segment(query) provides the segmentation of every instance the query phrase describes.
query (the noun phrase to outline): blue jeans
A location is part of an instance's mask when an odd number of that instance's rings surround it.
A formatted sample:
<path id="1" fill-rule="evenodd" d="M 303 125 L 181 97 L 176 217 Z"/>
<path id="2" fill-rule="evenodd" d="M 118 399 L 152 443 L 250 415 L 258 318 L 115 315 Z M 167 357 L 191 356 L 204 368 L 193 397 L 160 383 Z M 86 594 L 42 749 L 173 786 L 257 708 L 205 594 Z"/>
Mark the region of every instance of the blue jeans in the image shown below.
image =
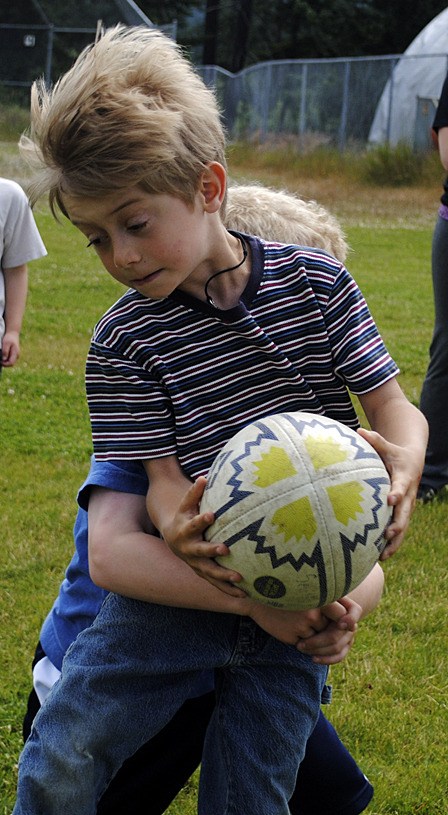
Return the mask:
<path id="1" fill-rule="evenodd" d="M 423 386 L 420 401 L 420 408 L 428 420 L 429 428 L 429 440 L 421 483 L 424 488 L 430 487 L 437 490 L 448 484 L 448 438 L 447 427 L 448 379 L 448 221 L 439 216 L 434 231 L 432 245 L 432 273 L 435 314 L 434 330 L 430 348 L 430 359 Z"/>
<path id="2" fill-rule="evenodd" d="M 18 796 L 13 815 L 58 815 L 69 810 L 80 815 L 95 815 L 97 802 L 124 760 L 164 727 L 192 691 L 201 670 L 217 669 L 217 703 L 208 728 L 200 777 L 198 812 L 202 815 L 243 815 L 246 811 L 264 815 L 286 815 L 307 741 L 317 720 L 327 669 L 268 635 L 247 618 L 147 604 L 110 594 L 92 626 L 81 633 L 66 655 L 61 677 L 38 715 L 19 762 Z"/>

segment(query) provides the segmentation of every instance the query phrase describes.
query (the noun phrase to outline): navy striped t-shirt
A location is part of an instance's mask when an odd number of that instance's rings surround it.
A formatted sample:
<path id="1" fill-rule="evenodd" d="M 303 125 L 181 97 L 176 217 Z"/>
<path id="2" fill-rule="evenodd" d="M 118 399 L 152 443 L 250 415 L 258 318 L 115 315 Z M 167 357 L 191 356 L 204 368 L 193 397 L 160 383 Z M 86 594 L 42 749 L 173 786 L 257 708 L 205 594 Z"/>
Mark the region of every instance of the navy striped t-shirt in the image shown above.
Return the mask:
<path id="1" fill-rule="evenodd" d="M 252 251 L 252 273 L 237 307 L 223 311 L 178 290 L 164 300 L 151 300 L 132 290 L 119 299 L 96 325 L 87 361 L 86 384 L 95 453 L 98 460 L 147 459 L 176 454 L 185 473 L 193 479 L 206 474 L 219 450 L 239 429 L 255 420 L 275 413 L 300 410 L 322 413 L 355 428 L 359 424 L 348 391 L 358 394 L 369 392 L 395 376 L 399 371 L 388 353 L 355 281 L 338 261 L 321 250 L 278 244 L 244 236 Z"/>

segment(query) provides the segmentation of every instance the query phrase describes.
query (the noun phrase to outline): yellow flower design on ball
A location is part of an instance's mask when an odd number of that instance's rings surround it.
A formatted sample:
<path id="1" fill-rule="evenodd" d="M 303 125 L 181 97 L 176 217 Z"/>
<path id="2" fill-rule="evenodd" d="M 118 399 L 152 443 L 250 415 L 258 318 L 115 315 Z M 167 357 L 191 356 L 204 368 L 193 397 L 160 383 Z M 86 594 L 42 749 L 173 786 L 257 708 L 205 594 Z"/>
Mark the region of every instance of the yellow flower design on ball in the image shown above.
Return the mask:
<path id="1" fill-rule="evenodd" d="M 294 476 L 297 472 L 287 452 L 281 447 L 272 444 L 269 451 L 261 453 L 260 459 L 254 463 L 258 473 L 254 483 L 257 487 L 264 488 L 268 487 L 281 480 Z"/>
<path id="2" fill-rule="evenodd" d="M 330 466 L 347 460 L 348 456 L 347 449 L 330 437 L 328 433 L 314 433 L 304 438 L 304 444 L 315 470 Z"/>

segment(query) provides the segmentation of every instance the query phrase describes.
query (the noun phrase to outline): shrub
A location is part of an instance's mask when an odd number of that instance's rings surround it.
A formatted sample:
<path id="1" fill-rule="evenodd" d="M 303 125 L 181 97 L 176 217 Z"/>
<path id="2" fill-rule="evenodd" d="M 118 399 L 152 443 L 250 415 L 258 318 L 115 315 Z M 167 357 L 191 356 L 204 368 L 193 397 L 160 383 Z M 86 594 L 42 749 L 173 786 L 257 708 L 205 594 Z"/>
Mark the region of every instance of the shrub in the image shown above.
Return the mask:
<path id="1" fill-rule="evenodd" d="M 418 183 L 421 179 L 424 158 L 423 154 L 414 152 L 410 146 L 403 142 L 394 147 L 387 145 L 381 145 L 368 150 L 359 160 L 359 172 L 361 180 L 372 185 L 385 186 L 408 186 Z"/>

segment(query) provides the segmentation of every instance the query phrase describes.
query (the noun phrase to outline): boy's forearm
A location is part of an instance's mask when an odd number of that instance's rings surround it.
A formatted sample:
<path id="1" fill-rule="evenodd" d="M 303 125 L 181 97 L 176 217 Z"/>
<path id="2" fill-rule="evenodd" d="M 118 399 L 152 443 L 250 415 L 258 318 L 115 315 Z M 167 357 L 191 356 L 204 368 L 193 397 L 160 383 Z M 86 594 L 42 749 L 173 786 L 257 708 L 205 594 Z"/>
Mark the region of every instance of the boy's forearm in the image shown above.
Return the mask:
<path id="1" fill-rule="evenodd" d="M 9 332 L 17 332 L 18 335 L 21 329 L 26 302 L 28 286 L 28 277 L 27 266 L 25 265 L 19 267 L 3 269 L 5 288 L 5 309 L 4 314 L 5 326 L 5 330 Z"/>
<path id="2" fill-rule="evenodd" d="M 305 637 L 324 627 L 322 613 L 318 610 L 294 613 L 271 608 L 257 603 L 248 597 L 236 597 L 223 592 L 208 581 L 200 577 L 182 560 L 175 555 L 164 541 L 147 532 L 148 528 L 144 497 L 127 494 L 97 487 L 92 490 L 89 503 L 89 566 L 92 580 L 103 588 L 141 601 L 182 608 L 188 608 L 217 613 L 226 613 L 250 617 L 266 631 L 282 641 L 296 645 L 298 637 Z M 363 601 L 367 607 L 367 601 L 363 595 Z"/>
<path id="3" fill-rule="evenodd" d="M 391 403 L 388 410 L 383 413 L 380 421 L 376 422 L 374 429 L 391 442 L 409 450 L 414 450 L 416 455 L 421 456 L 424 460 L 428 437 L 427 422 L 420 410 L 406 400 L 401 400 L 394 404 Z"/>
<path id="4" fill-rule="evenodd" d="M 349 597 L 359 604 L 362 607 L 361 620 L 369 614 L 376 608 L 380 601 L 383 593 L 384 585 L 384 574 L 380 565 L 376 564 L 368 575 L 361 584 L 349 593 Z"/>
<path id="5" fill-rule="evenodd" d="M 408 401 L 395 380 L 392 380 L 369 394 L 361 395 L 360 399 L 371 428 L 377 432 L 388 441 L 401 447 L 414 451 L 415 455 L 424 459 L 427 444 L 428 432 L 427 422 L 421 411 Z"/>
<path id="6" fill-rule="evenodd" d="M 243 614 L 249 613 L 249 601 L 227 595 L 200 577 L 183 561 L 173 554 L 165 542 L 147 531 L 149 527 L 143 497 L 96 487 L 91 490 L 88 513 L 89 525 L 89 569 L 92 580 L 104 589 L 140 600 L 165 605 L 228 613 Z"/>
<path id="7" fill-rule="evenodd" d="M 142 601 L 162 605 L 224 613 L 244 614 L 249 612 L 249 603 L 224 593 L 202 578 L 198 577 L 186 563 L 173 554 L 165 542 L 143 533 L 135 533 L 119 537 L 109 538 L 109 559 L 97 560 L 91 567 L 92 579 L 104 589 Z"/>
<path id="8" fill-rule="evenodd" d="M 165 458 L 143 461 L 150 485 L 146 502 L 148 513 L 154 526 L 163 533 L 164 527 L 169 523 L 191 484 L 191 482 L 183 473 L 176 457 L 170 456 Z"/>

